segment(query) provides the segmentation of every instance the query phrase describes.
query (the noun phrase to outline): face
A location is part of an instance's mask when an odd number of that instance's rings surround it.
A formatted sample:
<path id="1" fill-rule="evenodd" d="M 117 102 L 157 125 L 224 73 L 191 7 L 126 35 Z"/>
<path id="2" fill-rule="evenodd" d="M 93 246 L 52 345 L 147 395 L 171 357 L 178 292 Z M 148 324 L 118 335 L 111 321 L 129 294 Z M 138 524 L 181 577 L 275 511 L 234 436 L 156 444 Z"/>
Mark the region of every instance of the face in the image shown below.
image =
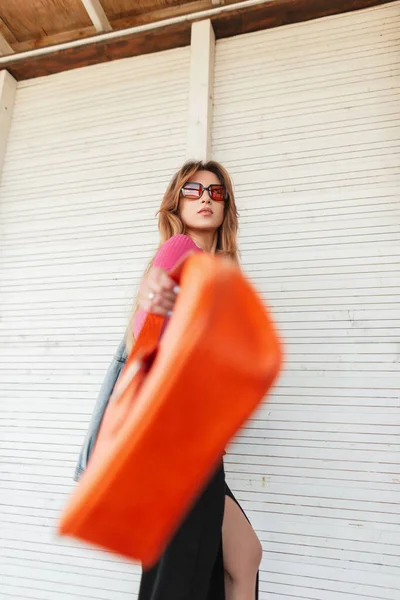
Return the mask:
<path id="1" fill-rule="evenodd" d="M 216 201 L 211 198 L 208 191 L 205 188 L 200 198 L 196 199 L 190 199 L 182 197 L 180 203 L 180 215 L 182 220 L 188 229 L 194 231 L 215 231 L 222 225 L 224 218 L 225 204 L 224 200 Z M 216 185 L 220 187 L 221 183 L 216 175 L 209 171 L 199 171 L 190 179 L 190 183 L 202 184 L 206 188 L 211 185 Z"/>

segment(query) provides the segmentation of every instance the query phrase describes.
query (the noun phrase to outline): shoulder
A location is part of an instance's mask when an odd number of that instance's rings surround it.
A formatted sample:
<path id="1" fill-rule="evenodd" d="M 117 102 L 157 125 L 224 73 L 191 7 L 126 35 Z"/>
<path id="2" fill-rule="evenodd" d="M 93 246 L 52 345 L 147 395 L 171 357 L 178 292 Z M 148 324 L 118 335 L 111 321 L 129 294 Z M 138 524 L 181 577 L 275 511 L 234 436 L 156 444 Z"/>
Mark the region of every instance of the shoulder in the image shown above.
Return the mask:
<path id="1" fill-rule="evenodd" d="M 176 234 L 167 240 L 159 249 L 172 248 L 176 247 L 181 248 L 198 249 L 198 248 L 192 239 L 188 235 L 182 234 Z"/>
<path id="2" fill-rule="evenodd" d="M 156 266 L 169 270 L 173 269 L 176 264 L 190 251 L 200 251 L 200 250 L 189 236 L 182 234 L 178 234 L 168 239 L 165 243 L 161 245 L 155 257 L 153 264 Z"/>

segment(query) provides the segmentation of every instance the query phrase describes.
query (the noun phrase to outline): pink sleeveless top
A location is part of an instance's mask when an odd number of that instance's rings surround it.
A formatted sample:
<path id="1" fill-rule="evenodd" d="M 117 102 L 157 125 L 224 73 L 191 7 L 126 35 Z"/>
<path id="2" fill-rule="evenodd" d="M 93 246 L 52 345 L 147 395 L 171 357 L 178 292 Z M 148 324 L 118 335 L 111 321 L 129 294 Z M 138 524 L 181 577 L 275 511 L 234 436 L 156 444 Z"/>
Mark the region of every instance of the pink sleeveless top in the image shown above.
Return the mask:
<path id="1" fill-rule="evenodd" d="M 182 258 L 190 251 L 200 252 L 202 251 L 193 241 L 188 235 L 179 234 L 172 237 L 163 244 L 159 249 L 154 259 L 153 266 L 162 268 L 169 272 L 172 271 Z M 143 309 L 139 309 L 134 318 L 133 328 L 135 338 L 137 338 L 143 326 L 146 317 L 146 313 Z"/>

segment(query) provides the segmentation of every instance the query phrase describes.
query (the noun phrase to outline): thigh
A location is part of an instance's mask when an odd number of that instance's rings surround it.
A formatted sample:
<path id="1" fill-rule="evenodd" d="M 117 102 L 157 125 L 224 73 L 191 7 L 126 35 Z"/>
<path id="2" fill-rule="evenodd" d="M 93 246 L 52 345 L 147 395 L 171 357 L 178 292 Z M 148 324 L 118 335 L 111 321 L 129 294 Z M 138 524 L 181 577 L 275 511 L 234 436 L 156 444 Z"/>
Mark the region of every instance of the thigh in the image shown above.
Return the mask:
<path id="1" fill-rule="evenodd" d="M 237 579 L 251 570 L 257 569 L 261 560 L 262 550 L 260 542 L 253 528 L 241 508 L 232 496 L 228 493 L 225 497 L 225 507 L 222 532 L 223 548 L 224 567 L 228 575 L 233 579 Z"/>

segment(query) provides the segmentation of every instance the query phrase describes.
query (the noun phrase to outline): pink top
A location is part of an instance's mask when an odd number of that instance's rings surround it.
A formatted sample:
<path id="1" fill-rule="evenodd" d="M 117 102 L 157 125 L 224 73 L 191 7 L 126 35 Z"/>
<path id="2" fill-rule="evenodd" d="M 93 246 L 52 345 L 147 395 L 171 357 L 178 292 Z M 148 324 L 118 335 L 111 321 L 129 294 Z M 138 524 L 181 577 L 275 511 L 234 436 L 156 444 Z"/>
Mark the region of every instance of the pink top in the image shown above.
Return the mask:
<path id="1" fill-rule="evenodd" d="M 163 244 L 159 249 L 154 259 L 153 266 L 162 268 L 169 272 L 172 271 L 182 258 L 190 251 L 201 252 L 201 250 L 193 241 L 189 236 L 183 234 L 179 234 L 172 237 Z M 139 309 L 136 313 L 133 326 L 135 339 L 137 338 L 143 326 L 147 314 L 143 309 Z"/>

